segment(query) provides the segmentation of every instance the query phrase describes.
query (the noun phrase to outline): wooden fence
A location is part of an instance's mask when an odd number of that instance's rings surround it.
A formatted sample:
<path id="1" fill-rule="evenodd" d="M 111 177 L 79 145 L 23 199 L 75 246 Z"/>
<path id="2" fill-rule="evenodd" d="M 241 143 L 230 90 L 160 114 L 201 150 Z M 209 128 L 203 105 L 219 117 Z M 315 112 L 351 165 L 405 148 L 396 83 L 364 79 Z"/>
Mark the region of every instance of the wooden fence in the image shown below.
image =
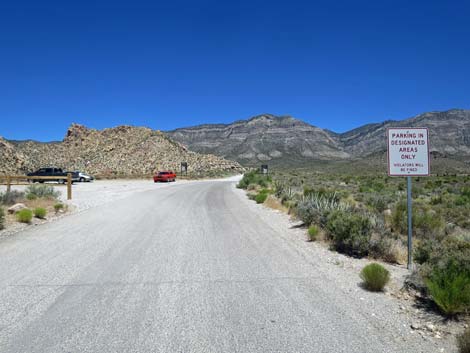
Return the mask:
<path id="1" fill-rule="evenodd" d="M 67 176 L 29 176 L 7 175 L 0 175 L 0 185 L 7 185 L 7 192 L 11 192 L 11 185 L 29 185 L 35 181 L 43 182 L 48 181 L 59 181 L 58 185 L 67 185 L 67 200 L 72 200 L 72 177 L 71 173 L 68 173 Z M 61 184 L 60 181 L 64 181 Z"/>

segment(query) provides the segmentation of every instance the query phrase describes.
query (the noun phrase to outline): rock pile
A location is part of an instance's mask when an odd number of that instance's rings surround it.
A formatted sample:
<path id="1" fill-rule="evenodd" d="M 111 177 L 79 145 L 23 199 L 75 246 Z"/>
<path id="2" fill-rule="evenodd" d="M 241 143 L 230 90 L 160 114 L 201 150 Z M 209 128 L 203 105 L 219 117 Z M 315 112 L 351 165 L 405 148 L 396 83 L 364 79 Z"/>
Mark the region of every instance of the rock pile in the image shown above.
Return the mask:
<path id="1" fill-rule="evenodd" d="M 0 172 L 7 173 L 22 173 L 46 166 L 55 166 L 70 170 L 79 170 L 103 177 L 143 176 L 151 174 L 157 170 L 169 169 L 178 171 L 182 162 L 188 162 L 188 172 L 198 175 L 208 175 L 227 171 L 238 172 L 244 170 L 239 164 L 213 155 L 205 155 L 189 151 L 181 144 L 172 140 L 160 132 L 147 128 L 142 127 L 122 126 L 100 130 L 91 129 L 79 124 L 72 124 L 69 128 L 63 141 L 50 143 L 39 143 L 34 141 L 12 142 L 0 140 L 0 156 L 10 156 L 6 159 L 2 158 L 0 164 Z M 2 141 L 6 147 L 1 146 Z"/>
<path id="2" fill-rule="evenodd" d="M 19 171 L 24 170 L 28 168 L 27 158 L 16 149 L 15 146 L 1 137 L 0 138 L 0 175 L 16 174 Z"/>

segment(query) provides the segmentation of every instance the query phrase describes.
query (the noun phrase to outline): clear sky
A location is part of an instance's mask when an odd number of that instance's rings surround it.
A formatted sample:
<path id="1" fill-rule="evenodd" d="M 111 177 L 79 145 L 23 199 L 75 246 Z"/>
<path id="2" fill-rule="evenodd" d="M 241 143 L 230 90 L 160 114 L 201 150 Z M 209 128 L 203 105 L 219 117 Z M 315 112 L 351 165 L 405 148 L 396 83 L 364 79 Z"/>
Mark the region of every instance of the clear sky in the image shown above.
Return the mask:
<path id="1" fill-rule="evenodd" d="M 122 124 L 141 125 L 163 130 L 203 123 L 226 123 L 264 113 L 295 116 L 317 126 L 340 132 L 371 122 L 405 118 L 427 111 L 470 107 L 470 1 L 397 0 L 343 1 L 205 1 L 69 1 L 51 2 L 46 0 L 29 3 L 18 1 L 0 1 L 0 135 L 10 139 L 60 140 L 73 121 L 95 128 L 104 128 Z"/>

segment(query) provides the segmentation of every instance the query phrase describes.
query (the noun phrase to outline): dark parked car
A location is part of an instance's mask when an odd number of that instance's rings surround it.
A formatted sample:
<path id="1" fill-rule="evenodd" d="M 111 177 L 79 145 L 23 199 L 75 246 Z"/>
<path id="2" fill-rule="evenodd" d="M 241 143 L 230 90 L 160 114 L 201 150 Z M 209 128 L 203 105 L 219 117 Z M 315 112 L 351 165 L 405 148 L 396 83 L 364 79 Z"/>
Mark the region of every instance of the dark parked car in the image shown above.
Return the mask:
<path id="1" fill-rule="evenodd" d="M 78 173 L 72 172 L 66 172 L 64 171 L 60 168 L 51 167 L 47 167 L 45 168 L 41 168 L 34 172 L 26 174 L 28 176 L 61 177 L 67 177 L 67 174 L 70 173 L 72 174 L 72 182 L 77 181 L 79 180 Z M 46 181 L 55 181 L 59 183 L 65 183 L 67 179 L 55 179 L 45 180 L 29 179 L 29 181 L 43 183 Z"/>

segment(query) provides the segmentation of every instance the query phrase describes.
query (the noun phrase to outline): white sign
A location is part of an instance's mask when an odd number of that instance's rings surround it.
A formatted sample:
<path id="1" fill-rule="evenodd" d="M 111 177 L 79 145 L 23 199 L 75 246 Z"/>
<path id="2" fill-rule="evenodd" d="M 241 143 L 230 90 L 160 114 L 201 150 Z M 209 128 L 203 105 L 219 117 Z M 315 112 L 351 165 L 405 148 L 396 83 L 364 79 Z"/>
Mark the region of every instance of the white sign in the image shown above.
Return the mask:
<path id="1" fill-rule="evenodd" d="M 427 176 L 430 174 L 429 155 L 429 149 L 428 128 L 387 128 L 388 154 L 388 176 Z"/>

